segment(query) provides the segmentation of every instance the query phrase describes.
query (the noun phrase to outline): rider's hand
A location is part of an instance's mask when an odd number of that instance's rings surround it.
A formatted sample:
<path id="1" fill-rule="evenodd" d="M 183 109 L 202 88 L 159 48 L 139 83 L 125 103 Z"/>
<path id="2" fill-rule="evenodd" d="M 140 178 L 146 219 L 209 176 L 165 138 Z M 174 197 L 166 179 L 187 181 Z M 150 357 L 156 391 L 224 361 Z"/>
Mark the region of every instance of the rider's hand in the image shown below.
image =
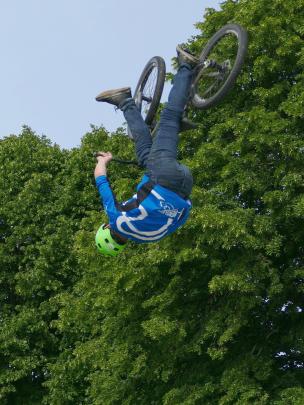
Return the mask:
<path id="1" fill-rule="evenodd" d="M 98 162 L 95 168 L 94 173 L 95 178 L 96 178 L 103 175 L 105 176 L 107 175 L 107 171 L 106 167 L 108 162 L 112 159 L 112 154 L 109 152 L 99 152 L 96 154 L 96 158 Z"/>
<path id="2" fill-rule="evenodd" d="M 111 152 L 98 152 L 96 156 L 98 163 L 102 163 L 106 164 L 110 161 L 111 161 L 113 156 L 112 156 Z"/>

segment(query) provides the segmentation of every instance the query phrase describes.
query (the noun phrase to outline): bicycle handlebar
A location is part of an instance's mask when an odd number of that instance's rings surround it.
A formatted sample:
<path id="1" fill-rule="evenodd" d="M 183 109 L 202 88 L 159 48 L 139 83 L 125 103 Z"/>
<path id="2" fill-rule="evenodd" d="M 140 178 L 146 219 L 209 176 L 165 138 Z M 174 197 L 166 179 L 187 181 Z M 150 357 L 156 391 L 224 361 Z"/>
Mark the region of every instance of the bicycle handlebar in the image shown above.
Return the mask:
<path id="1" fill-rule="evenodd" d="M 111 161 L 112 161 L 123 164 L 130 164 L 135 165 L 140 167 L 140 166 L 136 160 L 127 160 L 121 159 L 117 157 L 112 157 Z M 97 152 L 94 152 L 93 155 L 93 157 L 96 157 L 101 155 Z"/>

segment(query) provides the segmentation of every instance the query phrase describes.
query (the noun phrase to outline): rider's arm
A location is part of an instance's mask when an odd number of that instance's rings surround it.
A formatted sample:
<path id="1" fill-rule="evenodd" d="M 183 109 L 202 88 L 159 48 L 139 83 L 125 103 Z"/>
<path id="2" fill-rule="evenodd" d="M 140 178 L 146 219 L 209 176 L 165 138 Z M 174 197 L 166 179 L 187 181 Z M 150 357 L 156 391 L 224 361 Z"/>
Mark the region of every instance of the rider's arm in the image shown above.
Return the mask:
<path id="1" fill-rule="evenodd" d="M 110 222 L 115 221 L 117 217 L 120 213 L 117 209 L 116 206 L 114 193 L 113 193 L 108 180 L 106 176 L 105 175 L 101 175 L 96 178 L 95 179 L 96 183 L 102 203 L 107 214 L 109 218 Z"/>
<path id="2" fill-rule="evenodd" d="M 94 175 L 96 183 L 102 203 L 107 214 L 109 218 L 110 222 L 115 221 L 117 216 L 119 212 L 116 207 L 116 202 L 115 197 L 112 191 L 108 180 L 106 176 L 107 174 L 106 166 L 108 162 L 113 158 L 110 152 L 104 153 L 106 152 L 99 152 L 97 158 L 98 162 L 95 168 Z"/>

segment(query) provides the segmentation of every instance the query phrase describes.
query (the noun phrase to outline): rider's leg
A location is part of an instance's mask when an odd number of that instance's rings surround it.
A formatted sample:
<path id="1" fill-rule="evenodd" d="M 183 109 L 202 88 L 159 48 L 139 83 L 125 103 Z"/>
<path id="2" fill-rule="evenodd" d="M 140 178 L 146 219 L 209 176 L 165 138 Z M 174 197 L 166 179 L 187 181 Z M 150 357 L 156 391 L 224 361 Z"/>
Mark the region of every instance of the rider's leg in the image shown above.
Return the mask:
<path id="1" fill-rule="evenodd" d="M 127 98 L 119 107 L 123 112 L 123 113 L 128 125 L 135 143 L 135 147 L 137 158 L 139 163 L 142 167 L 146 167 L 147 163 L 148 156 L 152 145 L 152 140 L 150 130 L 143 118 L 133 98 Z"/>
<path id="2" fill-rule="evenodd" d="M 147 158 L 149 154 L 152 143 L 150 131 L 142 117 L 132 97 L 130 86 L 117 89 L 104 91 L 97 96 L 96 100 L 100 102 L 106 102 L 116 106 L 122 110 L 135 142 L 136 156 L 137 154 L 138 161 L 141 166 L 146 167 L 147 162 Z"/>
<path id="3" fill-rule="evenodd" d="M 176 159 L 177 155 L 177 149 L 179 137 L 179 133 L 181 121 L 186 103 L 187 103 L 192 77 L 193 71 L 191 66 L 187 64 L 182 64 L 175 76 L 173 86 L 170 92 L 167 105 L 162 111 L 160 119 L 159 128 L 153 143 L 151 150 L 151 157 L 155 156 L 170 157 Z"/>
<path id="4" fill-rule="evenodd" d="M 174 191 L 184 197 L 188 197 L 192 189 L 193 181 L 190 170 L 185 166 L 177 162 L 177 151 L 179 136 L 180 125 L 185 106 L 187 102 L 192 78 L 192 67 L 188 64 L 182 64 L 179 69 L 174 79 L 174 83 L 169 95 L 168 102 L 166 106 L 162 112 L 158 132 L 152 145 L 147 164 L 148 173 L 152 180 L 159 184 L 164 186 Z"/>

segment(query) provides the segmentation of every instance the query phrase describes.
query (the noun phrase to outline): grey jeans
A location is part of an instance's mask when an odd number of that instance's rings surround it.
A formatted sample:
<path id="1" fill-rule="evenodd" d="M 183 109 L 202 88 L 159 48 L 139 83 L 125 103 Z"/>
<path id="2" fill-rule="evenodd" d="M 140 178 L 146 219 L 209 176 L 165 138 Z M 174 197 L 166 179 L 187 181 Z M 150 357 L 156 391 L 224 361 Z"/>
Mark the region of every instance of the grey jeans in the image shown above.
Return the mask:
<path id="1" fill-rule="evenodd" d="M 191 66 L 183 63 L 175 76 L 173 85 L 169 95 L 168 102 L 162 112 L 160 119 L 159 128 L 153 141 L 148 127 L 144 121 L 133 99 L 127 99 L 120 107 L 123 112 L 134 139 L 137 158 L 140 165 L 146 168 L 146 174 L 150 177 L 152 181 L 165 187 L 175 192 L 184 198 L 188 198 L 191 192 L 193 184 L 193 179 L 190 169 L 177 161 L 177 153 L 181 120 L 185 106 L 187 102 L 192 76 L 192 71 Z"/>

